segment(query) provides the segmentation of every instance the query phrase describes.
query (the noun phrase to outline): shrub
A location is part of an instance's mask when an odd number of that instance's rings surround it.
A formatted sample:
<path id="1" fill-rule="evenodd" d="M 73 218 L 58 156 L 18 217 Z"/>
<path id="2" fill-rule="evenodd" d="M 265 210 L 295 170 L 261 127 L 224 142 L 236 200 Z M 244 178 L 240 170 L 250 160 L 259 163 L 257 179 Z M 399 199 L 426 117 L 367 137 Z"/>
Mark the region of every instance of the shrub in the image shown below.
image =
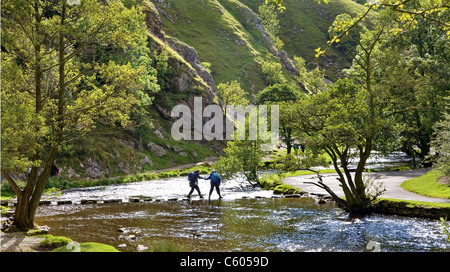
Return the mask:
<path id="1" fill-rule="evenodd" d="M 45 239 L 40 242 L 40 246 L 48 248 L 56 248 L 60 247 L 65 246 L 72 241 L 71 239 L 63 236 L 44 235 Z"/>
<path id="2" fill-rule="evenodd" d="M 273 191 L 274 194 L 295 194 L 302 190 L 298 189 L 300 188 L 296 188 L 291 185 L 283 184 L 276 186 Z"/>

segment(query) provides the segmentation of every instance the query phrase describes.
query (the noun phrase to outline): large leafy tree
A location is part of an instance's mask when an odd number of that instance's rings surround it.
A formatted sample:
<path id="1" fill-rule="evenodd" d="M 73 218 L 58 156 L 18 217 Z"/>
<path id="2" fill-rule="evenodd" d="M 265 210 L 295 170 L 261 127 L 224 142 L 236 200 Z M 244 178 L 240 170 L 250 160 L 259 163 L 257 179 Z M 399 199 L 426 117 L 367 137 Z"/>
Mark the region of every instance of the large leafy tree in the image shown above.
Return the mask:
<path id="1" fill-rule="evenodd" d="M 155 74 L 149 70 L 150 59 L 147 52 L 144 15 L 138 8 L 132 7 L 127 8 L 118 0 L 99 1 L 95 0 L 82 0 L 74 5 L 64 0 L 59 1 L 35 0 L 2 1 L 2 87 L 1 94 L 2 132 L 2 165 L 1 174 L 9 183 L 17 196 L 17 207 L 15 213 L 15 224 L 22 229 L 33 228 L 35 212 L 61 145 L 88 133 L 99 123 L 128 127 L 132 122 L 129 116 L 130 111 L 146 97 L 145 93 L 155 89 Z M 31 167 L 25 186 L 20 186 L 13 174 L 26 172 Z"/>
<path id="2" fill-rule="evenodd" d="M 379 63 L 376 57 L 380 52 L 383 45 L 383 37 L 388 26 L 384 21 L 380 21 L 373 31 L 366 30 L 358 35 L 357 47 L 354 53 L 354 63 L 347 79 L 338 80 L 334 86 L 330 85 L 327 90 L 312 95 L 297 105 L 297 111 L 299 123 L 297 129 L 306 133 L 308 145 L 321 148 L 331 157 L 334 166 L 339 176 L 338 178 L 345 194 L 345 200 L 339 198 L 323 183 L 317 184 L 334 196 L 339 205 L 350 212 L 365 213 L 369 211 L 372 199 L 368 194 L 363 175 L 366 163 L 372 151 L 376 149 L 383 149 L 386 143 L 391 143 L 393 121 L 392 102 L 393 98 L 387 89 L 381 87 L 376 80 L 376 68 Z M 350 168 L 350 163 L 353 159 L 357 164 L 353 174 Z"/>

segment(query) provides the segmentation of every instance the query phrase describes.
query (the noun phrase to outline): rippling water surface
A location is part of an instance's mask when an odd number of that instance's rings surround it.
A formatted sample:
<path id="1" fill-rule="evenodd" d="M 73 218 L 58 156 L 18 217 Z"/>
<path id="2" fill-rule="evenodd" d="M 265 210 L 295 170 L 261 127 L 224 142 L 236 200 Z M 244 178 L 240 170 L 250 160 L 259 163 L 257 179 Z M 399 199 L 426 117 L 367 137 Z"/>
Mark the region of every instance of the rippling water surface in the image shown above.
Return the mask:
<path id="1" fill-rule="evenodd" d="M 74 190 L 63 192 L 60 199 L 71 199 L 76 202 L 82 199 L 102 199 L 121 198 L 125 203 L 60 205 L 40 206 L 37 216 L 36 223 L 40 225 L 47 225 L 52 228 L 51 234 L 67 236 L 78 242 L 96 241 L 117 246 L 123 244 L 128 245 L 120 251 L 135 251 L 138 245 L 148 246 L 150 251 L 157 242 L 181 244 L 186 251 L 370 251 L 374 250 L 387 251 L 449 251 L 443 234 L 436 220 L 391 216 L 373 215 L 359 219 L 349 219 L 348 215 L 331 203 L 318 205 L 313 198 L 306 197 L 296 198 L 271 198 L 271 191 L 250 190 L 240 186 L 238 182 L 227 182 L 222 187 L 224 199 L 219 201 L 214 191 L 211 201 L 199 199 L 195 192 L 191 201 L 182 200 L 190 190 L 184 177 L 162 180 L 150 181 L 83 190 Z M 136 195 L 151 197 L 157 201 L 134 203 L 127 203 L 127 198 Z M 200 181 L 202 193 L 207 194 L 209 190 L 208 182 Z M 119 228 L 126 232 L 118 232 Z"/>

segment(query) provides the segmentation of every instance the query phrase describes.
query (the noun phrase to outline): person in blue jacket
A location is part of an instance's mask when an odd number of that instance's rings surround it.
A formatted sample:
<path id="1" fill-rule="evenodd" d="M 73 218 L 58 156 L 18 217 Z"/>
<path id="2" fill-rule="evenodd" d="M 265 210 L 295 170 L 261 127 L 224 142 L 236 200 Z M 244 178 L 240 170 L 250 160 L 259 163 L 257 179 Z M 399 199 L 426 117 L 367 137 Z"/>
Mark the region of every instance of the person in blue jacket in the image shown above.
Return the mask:
<path id="1" fill-rule="evenodd" d="M 222 198 L 219 187 L 221 183 L 221 179 L 218 173 L 214 170 L 213 169 L 209 177 L 204 179 L 206 180 L 210 179 L 211 181 L 211 188 L 209 194 L 209 198 L 207 199 L 210 199 L 212 193 L 215 187 L 217 193 L 218 193 L 220 199 Z"/>
<path id="2" fill-rule="evenodd" d="M 190 184 L 191 189 L 187 197 L 190 198 L 192 193 L 193 193 L 194 189 L 197 190 L 198 193 L 200 198 L 204 198 L 203 197 L 198 186 L 198 179 L 205 179 L 199 175 L 200 171 L 198 170 L 194 171 L 196 172 L 192 172 L 188 174 L 189 186 Z"/>

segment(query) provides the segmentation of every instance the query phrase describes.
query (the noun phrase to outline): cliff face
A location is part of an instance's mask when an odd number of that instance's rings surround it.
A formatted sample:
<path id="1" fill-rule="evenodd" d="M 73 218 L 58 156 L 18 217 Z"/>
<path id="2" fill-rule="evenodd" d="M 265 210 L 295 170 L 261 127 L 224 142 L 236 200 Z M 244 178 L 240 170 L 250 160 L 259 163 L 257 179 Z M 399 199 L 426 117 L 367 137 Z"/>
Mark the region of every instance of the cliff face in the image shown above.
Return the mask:
<path id="1" fill-rule="evenodd" d="M 168 62 L 171 70 L 175 71 L 174 75 L 169 79 L 168 88 L 155 96 L 154 105 L 159 112 L 168 120 L 172 120 L 170 113 L 172 107 L 177 104 L 186 104 L 193 110 L 194 96 L 202 96 L 204 105 L 220 102 L 216 96 L 216 86 L 212 75 L 202 66 L 196 50 L 192 47 L 182 42 L 175 38 L 167 36 L 163 30 L 159 13 L 154 4 L 147 0 L 143 4 L 143 8 L 150 37 L 153 41 L 153 46 L 156 51 L 166 50 L 169 54 L 169 58 Z M 167 102 L 167 96 L 169 96 L 171 101 Z M 161 98 L 166 95 L 166 99 Z"/>

